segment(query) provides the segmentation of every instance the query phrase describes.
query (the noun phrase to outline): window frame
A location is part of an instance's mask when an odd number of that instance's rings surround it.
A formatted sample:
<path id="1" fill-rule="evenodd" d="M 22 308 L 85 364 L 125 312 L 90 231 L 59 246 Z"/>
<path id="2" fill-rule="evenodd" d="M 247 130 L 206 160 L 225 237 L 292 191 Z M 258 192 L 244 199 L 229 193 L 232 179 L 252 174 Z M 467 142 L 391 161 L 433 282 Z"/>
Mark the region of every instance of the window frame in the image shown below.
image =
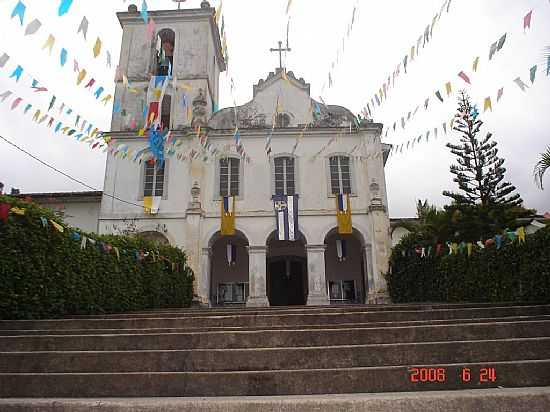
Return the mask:
<path id="1" fill-rule="evenodd" d="M 271 191 L 272 195 L 276 195 L 276 181 L 275 164 L 275 160 L 281 158 L 288 158 L 293 159 L 294 165 L 294 194 L 296 195 L 300 194 L 299 179 L 299 158 L 295 155 L 288 153 L 278 153 L 270 159 L 271 167 Z M 284 186 L 288 185 L 287 184 L 286 177 L 286 171 L 285 176 Z M 289 193 L 285 193 L 282 195 L 286 195 Z"/>
<path id="2" fill-rule="evenodd" d="M 325 160 L 326 166 L 325 168 L 326 172 L 327 188 L 328 198 L 335 198 L 337 194 L 332 193 L 332 181 L 331 166 L 330 162 L 331 158 L 336 157 L 344 157 L 348 159 L 349 163 L 350 187 L 350 197 L 357 197 L 356 182 L 356 173 L 355 162 L 352 156 L 348 156 L 350 155 L 346 153 L 337 152 L 339 153 L 332 153 L 326 156 Z M 339 186 L 342 187 L 343 186 L 341 172 L 341 168 L 339 165 Z"/>
<path id="3" fill-rule="evenodd" d="M 224 159 L 235 159 L 239 161 L 238 188 L 238 195 L 234 198 L 238 200 L 243 199 L 244 195 L 244 186 L 243 182 L 244 174 L 244 163 L 243 159 L 239 156 L 235 155 L 226 155 L 224 156 L 217 156 L 215 164 L 215 178 L 213 194 L 213 200 L 221 201 L 223 197 L 221 194 L 220 186 L 221 184 L 221 167 L 220 162 Z"/>
<path id="4" fill-rule="evenodd" d="M 147 162 L 142 162 L 142 165 L 140 165 L 140 182 L 138 190 L 138 195 L 137 200 L 140 201 L 144 200 L 145 195 L 145 178 L 146 172 Z M 162 200 L 168 200 L 168 183 L 169 169 L 170 163 L 168 159 L 165 159 L 164 164 L 163 189 L 163 193 L 161 197 Z M 156 180 L 156 169 L 155 171 L 153 183 L 153 191 L 155 190 Z"/>

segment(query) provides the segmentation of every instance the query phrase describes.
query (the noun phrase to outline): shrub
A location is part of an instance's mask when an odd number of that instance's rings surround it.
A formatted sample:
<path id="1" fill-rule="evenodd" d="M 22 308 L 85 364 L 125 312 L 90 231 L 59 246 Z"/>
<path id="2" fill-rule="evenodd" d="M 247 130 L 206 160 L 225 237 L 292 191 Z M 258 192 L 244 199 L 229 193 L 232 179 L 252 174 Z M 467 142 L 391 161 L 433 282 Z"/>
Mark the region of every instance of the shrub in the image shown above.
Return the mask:
<path id="1" fill-rule="evenodd" d="M 393 250 L 391 260 L 391 272 L 387 276 L 389 290 L 392 300 L 397 303 L 408 302 L 500 302 L 511 301 L 550 302 L 550 226 L 532 235 L 527 236 L 525 243 L 520 245 L 517 241 L 513 243 L 508 242 L 499 250 L 494 245 L 484 249 L 476 249 L 470 257 L 463 253 L 448 256 L 448 249 L 444 247 L 442 256 L 421 257 L 413 250 L 419 245 L 429 246 L 421 236 L 412 234 L 405 237 Z"/>
<path id="2" fill-rule="evenodd" d="M 10 213 L 7 224 L 0 222 L 0 243 L 2 247 L 0 257 L 0 319 L 34 319 L 72 315 L 83 315 L 175 307 L 190 307 L 193 293 L 193 273 L 186 263 L 186 257 L 183 251 L 175 247 L 160 245 L 137 237 L 89 235 L 76 229 L 69 229 L 63 224 L 65 230 L 61 233 L 52 226 L 51 220 L 62 224 L 61 216 L 45 208 L 6 196 L 0 196 L 0 202 L 7 202 L 13 207 L 25 208 L 25 216 Z M 86 249 L 81 249 L 81 240 L 84 236 L 94 239 L 97 243 L 87 242 Z M 48 219 L 45 228 L 41 218 Z"/>

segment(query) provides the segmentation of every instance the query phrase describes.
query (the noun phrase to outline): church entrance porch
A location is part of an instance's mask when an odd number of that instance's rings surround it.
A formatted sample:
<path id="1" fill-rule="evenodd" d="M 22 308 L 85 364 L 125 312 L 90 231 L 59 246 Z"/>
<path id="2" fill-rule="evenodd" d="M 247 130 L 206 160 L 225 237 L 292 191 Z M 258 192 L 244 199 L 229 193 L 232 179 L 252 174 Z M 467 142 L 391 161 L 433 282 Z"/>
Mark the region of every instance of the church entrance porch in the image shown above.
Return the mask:
<path id="1" fill-rule="evenodd" d="M 302 305 L 306 305 L 307 271 L 307 265 L 305 259 L 293 257 L 279 257 L 268 260 L 267 276 L 268 280 L 267 287 L 267 294 L 271 306 L 281 306 Z"/>
<path id="2" fill-rule="evenodd" d="M 249 293 L 249 264 L 248 241 L 244 234 L 238 232 L 233 236 L 220 236 L 218 232 L 211 241 L 211 246 L 209 251 L 211 263 L 210 302 L 212 306 L 229 305 L 244 305 L 248 299 Z"/>
<path id="3" fill-rule="evenodd" d="M 307 256 L 305 243 L 305 239 L 301 234 L 296 242 L 278 240 L 276 231 L 268 239 L 267 243 L 266 270 L 267 279 L 266 286 L 266 293 L 271 307 L 273 306 L 305 305 L 308 293 Z"/>

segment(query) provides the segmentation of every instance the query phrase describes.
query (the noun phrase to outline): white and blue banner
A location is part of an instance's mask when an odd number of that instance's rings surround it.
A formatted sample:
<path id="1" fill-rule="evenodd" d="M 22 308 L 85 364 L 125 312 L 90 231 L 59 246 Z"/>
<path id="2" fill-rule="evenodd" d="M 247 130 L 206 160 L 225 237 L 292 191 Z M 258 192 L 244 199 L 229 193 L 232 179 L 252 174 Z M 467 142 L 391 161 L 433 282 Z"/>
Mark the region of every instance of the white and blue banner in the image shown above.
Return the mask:
<path id="1" fill-rule="evenodd" d="M 298 218 L 298 195 L 289 196 L 283 195 L 275 195 L 273 198 L 276 215 L 276 222 L 279 240 L 295 241 L 299 235 Z"/>

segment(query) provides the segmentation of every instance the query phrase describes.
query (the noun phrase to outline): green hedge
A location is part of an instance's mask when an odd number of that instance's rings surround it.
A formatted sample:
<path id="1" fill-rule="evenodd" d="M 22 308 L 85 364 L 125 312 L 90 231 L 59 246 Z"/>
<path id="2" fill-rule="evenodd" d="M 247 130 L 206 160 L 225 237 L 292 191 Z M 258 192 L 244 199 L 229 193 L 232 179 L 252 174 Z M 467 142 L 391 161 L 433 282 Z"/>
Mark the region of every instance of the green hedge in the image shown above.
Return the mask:
<path id="1" fill-rule="evenodd" d="M 505 244 L 499 251 L 494 245 L 483 250 L 478 249 L 469 257 L 465 254 L 420 258 L 414 250 L 421 240 L 413 234 L 406 236 L 393 250 L 391 260 L 391 270 L 387 277 L 390 294 L 393 302 L 397 303 L 412 302 L 500 302 L 513 301 L 550 302 L 550 226 L 526 237 L 526 242 L 521 245 L 517 242 Z M 448 249 L 444 246 L 443 252 L 448 254 Z"/>
<path id="2" fill-rule="evenodd" d="M 77 229 L 66 229 L 61 234 L 49 223 L 47 227 L 43 227 L 42 217 L 62 223 L 62 217 L 47 209 L 6 196 L 0 196 L 0 201 L 26 210 L 24 217 L 10 213 L 7 224 L 0 222 L 0 319 L 34 319 L 78 315 L 108 313 L 162 308 L 190 306 L 193 293 L 193 271 L 187 266 L 184 252 L 174 247 L 161 245 L 136 237 L 90 235 L 77 231 L 80 235 L 95 239 L 97 244 L 88 243 L 85 249 L 81 251 L 81 242 L 74 233 Z M 155 252 L 142 259 L 135 256 L 141 253 Z M 119 249 L 119 259 L 113 249 L 109 251 L 109 245 Z"/>

